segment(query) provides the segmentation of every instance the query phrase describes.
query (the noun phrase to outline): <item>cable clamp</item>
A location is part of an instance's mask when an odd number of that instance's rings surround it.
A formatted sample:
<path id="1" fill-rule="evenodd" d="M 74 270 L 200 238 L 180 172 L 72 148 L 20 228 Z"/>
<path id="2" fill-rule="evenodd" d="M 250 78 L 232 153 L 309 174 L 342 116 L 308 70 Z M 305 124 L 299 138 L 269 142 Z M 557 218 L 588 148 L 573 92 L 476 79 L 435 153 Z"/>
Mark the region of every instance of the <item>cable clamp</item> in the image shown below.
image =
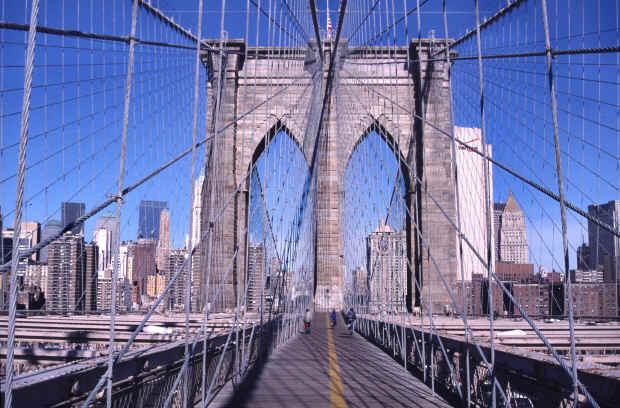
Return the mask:
<path id="1" fill-rule="evenodd" d="M 115 200 L 117 203 L 124 204 L 124 200 L 122 195 L 116 194 L 107 194 L 108 197 Z"/>

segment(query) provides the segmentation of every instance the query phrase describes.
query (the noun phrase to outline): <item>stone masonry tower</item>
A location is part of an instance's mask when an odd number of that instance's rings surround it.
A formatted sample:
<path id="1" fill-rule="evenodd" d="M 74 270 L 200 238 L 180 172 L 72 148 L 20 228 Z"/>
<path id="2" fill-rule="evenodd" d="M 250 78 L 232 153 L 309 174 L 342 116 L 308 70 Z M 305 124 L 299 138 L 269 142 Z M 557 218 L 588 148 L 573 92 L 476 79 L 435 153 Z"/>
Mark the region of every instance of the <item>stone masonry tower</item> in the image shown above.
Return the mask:
<path id="1" fill-rule="evenodd" d="M 316 48 L 258 47 L 247 48 L 243 40 L 229 40 L 221 46 L 228 52 L 222 57 L 216 52 L 204 52 L 203 61 L 208 73 L 208 101 L 205 181 L 202 194 L 202 234 L 210 231 L 201 247 L 200 287 L 200 300 L 194 303 L 200 308 L 212 297 L 218 284 L 224 279 L 223 296 L 213 304 L 215 310 L 233 310 L 245 289 L 247 211 L 249 199 L 248 171 L 274 134 L 284 129 L 299 147 L 316 178 L 315 229 L 315 305 L 317 309 L 338 308 L 343 306 L 343 218 L 344 175 L 349 159 L 357 146 L 371 131 L 375 131 L 387 142 L 401 162 L 406 181 L 408 213 L 406 227 L 408 264 L 407 283 L 407 302 L 409 307 L 416 305 L 432 307 L 438 312 L 451 301 L 431 257 L 450 286 L 457 282 L 457 236 L 437 204 L 453 219 L 456 213 L 455 186 L 450 134 L 449 68 L 444 62 L 428 61 L 429 50 L 441 48 L 445 43 L 422 40 L 421 47 L 422 62 L 418 61 L 417 41 L 405 47 L 348 47 L 345 40 L 338 45 L 330 107 L 319 127 L 332 48 L 328 41 L 323 44 L 323 59 Z M 216 40 L 205 42 L 214 49 L 219 49 L 220 43 Z"/>

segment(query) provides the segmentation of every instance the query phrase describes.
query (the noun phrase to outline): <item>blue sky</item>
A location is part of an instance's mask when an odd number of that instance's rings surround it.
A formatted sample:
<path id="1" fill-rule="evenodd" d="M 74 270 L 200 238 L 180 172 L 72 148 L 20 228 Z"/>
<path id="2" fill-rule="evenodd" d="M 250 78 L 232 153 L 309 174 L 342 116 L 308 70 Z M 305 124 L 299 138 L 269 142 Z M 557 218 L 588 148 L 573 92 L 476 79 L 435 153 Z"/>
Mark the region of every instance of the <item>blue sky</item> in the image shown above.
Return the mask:
<path id="1" fill-rule="evenodd" d="M 117 188 L 124 91 L 128 48 L 127 44 L 38 34 L 31 105 L 30 138 L 27 161 L 24 220 L 58 219 L 61 201 L 83 201 L 88 209 L 107 198 Z M 560 56 L 554 60 L 558 93 L 560 133 L 567 199 L 585 210 L 590 203 L 619 199 L 620 113 L 618 53 Z M 135 181 L 191 145 L 194 76 L 194 51 L 137 45 L 127 143 L 125 185 Z M 553 138 L 544 57 L 484 60 L 487 141 L 493 145 L 495 158 L 551 190 L 557 191 L 553 152 Z M 0 41 L 0 202 L 7 226 L 12 224 L 15 195 L 15 178 L 23 81 L 24 31 L 1 30 Z M 617 3 L 580 1 L 548 1 L 552 43 L 556 50 L 617 45 L 619 41 Z M 558 205 L 497 168 L 495 172 L 495 200 L 503 200 L 512 188 L 521 207 L 527 212 L 532 262 L 552 268 L 561 251 Z M 139 200 L 145 199 L 168 201 L 171 209 L 173 246 L 182 246 L 189 223 L 190 161 L 188 157 L 129 195 L 123 208 L 122 239 L 136 239 Z M 38 22 L 46 26 L 123 36 L 129 33 L 131 1 L 92 1 L 64 1 L 60 3 L 42 1 Z M 280 2 L 262 0 L 261 6 L 272 11 L 295 38 L 290 40 L 275 29 L 251 4 L 246 33 L 246 0 L 226 0 L 224 28 L 229 38 L 244 38 L 252 45 L 303 45 L 302 33 L 288 18 Z M 544 49 L 540 1 L 530 1 L 481 34 L 483 53 L 525 52 Z M 457 61 L 452 70 L 455 124 L 480 127 L 477 61 Z M 444 37 L 442 1 L 430 0 L 422 6 L 422 25 L 418 27 L 416 13 L 375 42 L 382 45 L 405 44 L 407 40 L 435 29 L 435 37 Z M 191 46 L 189 41 L 141 10 L 136 37 Z M 449 37 L 457 37 L 474 25 L 473 2 L 447 1 Z M 383 13 L 349 42 L 358 45 L 402 15 L 405 2 L 390 3 L 382 2 L 377 10 Z M 197 33 L 196 1 L 152 1 L 177 22 Z M 204 2 L 203 38 L 219 38 L 221 3 Z M 8 2 L 0 11 L 2 20 L 25 24 L 29 11 L 22 2 Z M 585 231 L 583 220 L 570 214 L 568 220 L 571 246 L 580 244 Z M 352 0 L 342 36 L 347 36 L 357 24 L 356 20 L 368 7 Z M 198 138 L 204 137 L 206 101 L 205 87 L 200 87 Z M 504 1 L 481 1 L 481 20 L 491 15 Z M 475 40 L 468 40 L 456 48 L 460 56 L 476 55 Z M 310 16 L 302 3 L 291 3 L 298 8 L 302 29 L 309 31 Z M 204 148 L 197 150 L 196 175 L 204 164 Z M 325 4 L 318 4 L 320 25 L 325 26 Z M 338 19 L 335 1 L 331 2 L 331 20 L 335 27 Z M 91 238 L 94 219 L 86 224 L 86 236 Z M 287 212 L 273 215 L 285 225 Z M 275 190 L 266 193 L 277 201 Z M 297 191 L 286 195 L 291 202 Z M 379 190 L 368 194 L 383 196 Z"/>

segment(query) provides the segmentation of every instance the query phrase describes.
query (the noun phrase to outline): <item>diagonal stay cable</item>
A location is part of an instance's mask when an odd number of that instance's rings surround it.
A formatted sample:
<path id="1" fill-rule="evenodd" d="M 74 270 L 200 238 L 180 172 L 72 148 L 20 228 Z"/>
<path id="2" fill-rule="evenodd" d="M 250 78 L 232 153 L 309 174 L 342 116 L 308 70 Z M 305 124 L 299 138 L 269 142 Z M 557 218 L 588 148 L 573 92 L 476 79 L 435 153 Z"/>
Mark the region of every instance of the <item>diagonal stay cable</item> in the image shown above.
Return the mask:
<path id="1" fill-rule="evenodd" d="M 495 272 L 491 272 L 491 276 L 496 282 L 500 288 L 508 297 L 512 303 L 516 305 L 522 317 L 525 319 L 558 362 L 568 375 L 572 378 L 572 374 L 565 362 L 549 342 L 548 340 L 535 324 L 531 318 L 524 310 L 500 279 Z M 465 327 L 470 333 L 471 337 L 478 349 L 472 329 L 468 325 L 459 305 L 442 273 L 430 251 L 430 245 L 424 237 L 416 222 L 415 226 L 421 238 L 423 244 L 427 249 L 432 262 L 442 279 L 443 283 L 447 290 L 458 313 L 464 320 Z M 424 192 L 435 204 L 439 209 L 443 215 L 447 218 L 451 225 L 469 246 L 476 257 L 484 267 L 489 267 L 484 258 L 454 223 L 437 200 L 433 196 L 429 191 Z M 576 379 L 576 383 L 579 388 L 593 405 L 598 407 L 594 399 L 582 383 Z M 500 388 L 500 393 L 504 393 L 495 378 L 495 384 Z M 457 139 L 453 138 L 455 142 L 463 143 Z M 422 182 L 419 178 L 417 182 Z M 406 209 L 407 213 L 410 210 Z"/>
<path id="2" fill-rule="evenodd" d="M 309 37 L 307 33 L 305 31 L 294 12 L 291 9 L 287 1 L 285 0 L 281 0 L 287 10 L 287 11 L 293 19 L 293 20 L 303 35 L 305 40 L 309 45 Z M 254 2 L 254 0 L 250 0 L 252 3 L 256 5 Z"/>
<path id="3" fill-rule="evenodd" d="M 506 165 L 490 157 L 485 157 L 484 153 L 476 148 L 469 145 L 465 142 L 457 138 L 452 136 L 447 132 L 435 124 L 428 120 L 411 111 L 405 107 L 395 102 L 390 98 L 374 89 L 361 81 L 357 80 L 353 74 L 343 68 L 351 77 L 363 86 L 367 87 L 370 91 L 387 100 L 405 112 L 413 115 L 424 122 L 444 136 L 454 140 L 458 144 L 477 154 L 486 160 L 502 169 L 518 179 L 536 189 L 558 202 L 560 202 L 559 196 L 553 192 L 533 181 L 523 176 Z M 590 215 L 575 205 L 565 200 L 566 207 L 590 221 L 594 223 L 603 229 L 619 238 L 620 236 L 620 231 L 615 229 L 610 225 L 603 222 L 597 218 Z"/>
<path id="4" fill-rule="evenodd" d="M 83 224 L 87 220 L 91 218 L 106 208 L 117 200 L 116 196 L 106 200 L 93 208 L 92 210 L 70 223 L 57 233 L 41 241 L 36 245 L 30 249 L 19 252 L 19 259 L 24 259 L 45 247 L 68 231 Z M 191 154 L 193 146 L 187 149 L 174 158 L 165 163 L 153 171 L 126 188 L 122 190 L 120 196 L 123 197 L 171 166 L 185 157 Z M 292 83 L 274 94 L 224 126 L 218 130 L 215 134 L 204 138 L 195 145 L 196 149 L 235 124 L 242 119 L 284 92 L 287 89 L 296 84 Z M 10 261 L 0 266 L 0 276 L 5 273 L 12 266 Z M 300 76 L 295 79 L 305 78 L 305 76 Z M 305 85 L 306 89 L 310 85 Z"/>
<path id="5" fill-rule="evenodd" d="M 322 42 L 320 36 L 318 19 L 317 14 L 317 10 L 315 2 L 315 0 L 310 0 L 310 7 L 312 15 L 312 19 L 316 38 L 318 48 L 321 61 L 322 61 L 324 57 L 323 55 Z"/>
<path id="6" fill-rule="evenodd" d="M 380 32 L 370 39 L 363 44 L 362 46 L 372 45 L 380 38 L 394 28 L 399 24 L 406 20 L 407 17 L 418 10 L 417 6 L 410 10 L 403 16 L 390 25 L 385 28 Z M 424 6 L 430 0 L 424 0 L 420 3 L 420 7 Z"/>

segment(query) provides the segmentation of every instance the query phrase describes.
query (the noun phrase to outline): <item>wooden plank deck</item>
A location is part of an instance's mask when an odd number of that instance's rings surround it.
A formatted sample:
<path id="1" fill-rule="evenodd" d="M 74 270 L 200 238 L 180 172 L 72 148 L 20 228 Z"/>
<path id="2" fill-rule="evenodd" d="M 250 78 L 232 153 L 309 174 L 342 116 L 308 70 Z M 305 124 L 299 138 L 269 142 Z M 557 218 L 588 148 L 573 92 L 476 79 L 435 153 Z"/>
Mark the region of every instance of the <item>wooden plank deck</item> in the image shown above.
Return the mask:
<path id="1" fill-rule="evenodd" d="M 300 335 L 273 353 L 257 376 L 235 392 L 230 384 L 216 397 L 211 406 L 228 408 L 237 407 L 277 408 L 316 407 L 346 407 L 353 408 L 396 407 L 450 407 L 440 396 L 433 397 L 429 388 L 397 364 L 392 358 L 358 335 L 348 335 L 341 316 L 335 329 L 328 328 L 328 318 L 326 313 L 314 313 L 311 334 Z"/>

